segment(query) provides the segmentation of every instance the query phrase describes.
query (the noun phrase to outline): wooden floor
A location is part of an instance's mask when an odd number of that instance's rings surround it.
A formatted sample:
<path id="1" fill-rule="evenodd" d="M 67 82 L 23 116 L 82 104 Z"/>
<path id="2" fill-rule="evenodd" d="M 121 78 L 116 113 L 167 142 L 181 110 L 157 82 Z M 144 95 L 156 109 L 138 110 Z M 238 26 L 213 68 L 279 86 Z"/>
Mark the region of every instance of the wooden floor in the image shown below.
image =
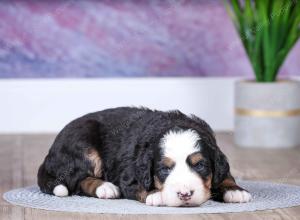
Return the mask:
<path id="1" fill-rule="evenodd" d="M 10 205 L 2 199 L 2 194 L 6 191 L 15 188 L 31 185 L 36 183 L 36 175 L 38 166 L 42 161 L 54 139 L 54 135 L 0 135 L 0 192 L 1 196 L 0 203 L 0 220 L 16 219 L 34 219 L 38 220 L 63 219 L 76 219 L 80 220 L 97 219 L 141 219 L 145 220 L 152 219 L 170 219 L 174 220 L 179 219 L 229 219 L 227 220 L 236 219 L 270 219 L 274 220 L 281 219 L 300 219 L 300 207 L 253 212 L 238 213 L 220 214 L 176 215 L 138 215 L 86 214 L 57 212 L 26 208 Z M 266 180 L 283 183 L 288 183 L 300 185 L 300 149 L 280 150 L 263 150 L 259 149 L 253 150 L 237 148 L 233 146 L 232 135 L 228 133 L 222 133 L 217 135 L 218 142 L 224 153 L 228 156 L 234 176 L 245 179 L 258 180 Z"/>

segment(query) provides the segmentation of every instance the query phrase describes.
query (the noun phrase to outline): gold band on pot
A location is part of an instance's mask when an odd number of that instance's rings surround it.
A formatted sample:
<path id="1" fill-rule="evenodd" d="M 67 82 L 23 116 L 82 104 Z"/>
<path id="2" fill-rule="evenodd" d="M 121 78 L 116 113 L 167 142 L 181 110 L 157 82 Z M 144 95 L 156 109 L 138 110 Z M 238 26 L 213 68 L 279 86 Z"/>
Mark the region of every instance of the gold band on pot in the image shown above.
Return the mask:
<path id="1" fill-rule="evenodd" d="M 279 117 L 296 116 L 300 116 L 300 109 L 288 110 L 262 110 L 250 109 L 236 108 L 235 112 L 236 112 L 237 115 L 245 116 L 262 117 Z"/>

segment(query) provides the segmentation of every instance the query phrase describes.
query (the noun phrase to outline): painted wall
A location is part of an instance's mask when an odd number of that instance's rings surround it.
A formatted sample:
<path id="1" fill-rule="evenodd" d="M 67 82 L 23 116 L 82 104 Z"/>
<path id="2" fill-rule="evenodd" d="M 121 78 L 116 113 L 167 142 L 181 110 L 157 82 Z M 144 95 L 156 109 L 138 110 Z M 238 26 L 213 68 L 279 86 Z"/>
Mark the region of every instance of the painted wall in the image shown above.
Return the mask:
<path id="1" fill-rule="evenodd" d="M 252 77 L 252 71 L 233 26 L 226 13 L 221 0 L 174 0 L 162 1 L 158 0 L 102 1 L 78 1 L 74 0 L 62 1 L 55 0 L 49 1 L 7 0 L 0 2 L 0 78 L 100 77 L 165 76 L 245 76 Z M 281 71 L 281 75 L 300 75 L 300 44 L 299 42 L 290 55 Z"/>
<path id="2" fill-rule="evenodd" d="M 177 109 L 187 114 L 194 114 L 205 120 L 216 130 L 232 130 L 234 113 L 233 109 L 234 87 L 234 82 L 239 78 L 216 78 L 212 77 L 208 78 L 182 78 L 178 77 L 170 78 L 141 78 L 128 77 L 119 79 L 120 78 L 64 79 L 24 79 L 18 80 L 4 79 L 0 80 L 0 98 L 1 102 L 0 115 L 0 133 L 47 133 L 58 132 L 68 123 L 76 118 L 88 113 L 114 107 L 125 106 L 145 106 L 152 109 L 167 110 Z"/>

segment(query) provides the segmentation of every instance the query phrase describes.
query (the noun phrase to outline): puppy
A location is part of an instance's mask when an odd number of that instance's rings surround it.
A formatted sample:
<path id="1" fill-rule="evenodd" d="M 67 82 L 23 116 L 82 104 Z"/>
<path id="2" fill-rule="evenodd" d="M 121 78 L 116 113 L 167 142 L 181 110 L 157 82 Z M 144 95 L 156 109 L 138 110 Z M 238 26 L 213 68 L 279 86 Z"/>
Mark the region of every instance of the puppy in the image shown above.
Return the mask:
<path id="1" fill-rule="evenodd" d="M 251 201 L 251 196 L 248 192 L 237 185 L 230 173 L 229 165 L 225 156 L 218 147 L 212 130 L 206 122 L 194 116 L 189 117 L 178 111 L 165 112 L 140 108 L 121 107 L 92 113 L 79 118 L 66 125 L 56 138 L 38 172 L 38 184 L 42 192 L 57 196 L 82 195 L 96 197 L 102 199 L 110 199 L 123 198 L 137 200 L 152 206 L 198 206 L 210 198 L 220 201 L 238 203 Z"/>

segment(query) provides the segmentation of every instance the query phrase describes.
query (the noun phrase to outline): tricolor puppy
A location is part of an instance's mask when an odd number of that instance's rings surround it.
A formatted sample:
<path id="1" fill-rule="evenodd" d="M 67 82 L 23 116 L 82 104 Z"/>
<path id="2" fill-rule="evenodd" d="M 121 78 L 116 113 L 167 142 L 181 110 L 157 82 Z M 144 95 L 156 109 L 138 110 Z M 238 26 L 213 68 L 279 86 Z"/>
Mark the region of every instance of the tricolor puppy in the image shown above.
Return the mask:
<path id="1" fill-rule="evenodd" d="M 38 184 L 43 192 L 60 196 L 66 196 L 76 194 L 97 197 L 101 199 L 107 199 L 126 198 L 140 201 L 153 206 L 198 206 L 210 198 L 226 202 L 247 202 L 251 200 L 251 195 L 245 190 L 238 186 L 231 175 L 228 163 L 224 154 L 220 151 L 211 128 L 202 120 L 194 116 L 189 117 L 178 111 L 163 112 L 140 108 L 121 107 L 88 114 L 71 122 L 59 133 L 38 172 Z"/>

